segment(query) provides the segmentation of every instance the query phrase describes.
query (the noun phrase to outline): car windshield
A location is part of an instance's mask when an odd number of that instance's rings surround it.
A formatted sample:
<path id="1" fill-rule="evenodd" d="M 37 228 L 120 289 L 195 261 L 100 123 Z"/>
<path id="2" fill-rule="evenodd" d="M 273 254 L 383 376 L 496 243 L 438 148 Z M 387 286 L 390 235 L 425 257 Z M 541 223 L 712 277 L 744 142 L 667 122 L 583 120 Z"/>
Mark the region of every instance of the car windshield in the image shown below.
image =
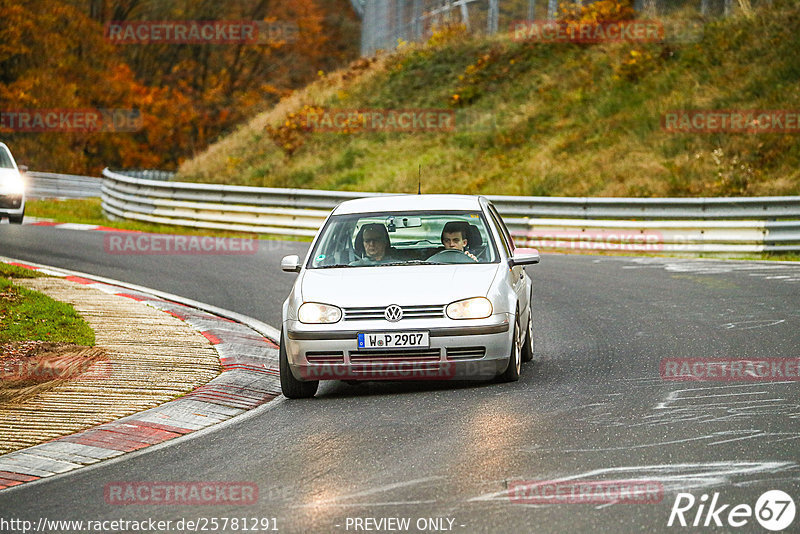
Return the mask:
<path id="1" fill-rule="evenodd" d="M 317 241 L 307 266 L 311 269 L 341 267 L 386 266 L 395 265 L 421 265 L 493 263 L 498 261 L 498 256 L 483 216 L 480 212 L 443 211 L 439 212 L 389 212 L 331 216 Z"/>

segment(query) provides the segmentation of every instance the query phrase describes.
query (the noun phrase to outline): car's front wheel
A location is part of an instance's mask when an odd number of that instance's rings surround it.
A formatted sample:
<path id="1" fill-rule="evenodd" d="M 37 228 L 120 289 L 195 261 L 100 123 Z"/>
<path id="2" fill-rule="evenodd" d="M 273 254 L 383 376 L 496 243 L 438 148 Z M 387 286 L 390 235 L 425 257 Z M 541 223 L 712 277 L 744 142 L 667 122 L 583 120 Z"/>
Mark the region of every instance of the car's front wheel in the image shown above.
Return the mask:
<path id="1" fill-rule="evenodd" d="M 500 377 L 501 382 L 514 382 L 519 380 L 521 368 L 522 354 L 522 348 L 520 322 L 519 312 L 516 313 L 514 325 L 514 329 L 508 366 L 504 373 Z"/>
<path id="2" fill-rule="evenodd" d="M 522 362 L 531 362 L 534 358 L 534 347 L 532 319 L 532 310 L 529 310 L 527 323 L 526 334 L 526 338 L 524 344 L 522 348 Z"/>
<path id="3" fill-rule="evenodd" d="M 309 398 L 314 396 L 318 388 L 319 381 L 301 381 L 296 379 L 292 373 L 288 361 L 288 357 L 286 352 L 283 331 L 281 335 L 279 350 L 279 360 L 280 380 L 282 391 L 285 397 L 294 399 L 297 398 Z"/>
<path id="4" fill-rule="evenodd" d="M 24 217 L 24 210 L 23 213 L 17 216 L 9 215 L 9 223 L 12 224 L 22 224 Z"/>

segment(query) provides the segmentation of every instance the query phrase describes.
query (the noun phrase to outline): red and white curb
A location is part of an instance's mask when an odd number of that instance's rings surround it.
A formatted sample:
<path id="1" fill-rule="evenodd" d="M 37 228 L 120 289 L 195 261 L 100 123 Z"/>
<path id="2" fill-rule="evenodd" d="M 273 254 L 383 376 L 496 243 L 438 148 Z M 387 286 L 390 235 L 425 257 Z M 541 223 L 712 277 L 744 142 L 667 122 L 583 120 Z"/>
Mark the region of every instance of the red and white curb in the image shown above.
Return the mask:
<path id="1" fill-rule="evenodd" d="M 31 217 L 26 217 L 23 222 L 23 226 L 37 226 L 57 229 L 74 230 L 79 230 L 83 231 L 88 230 L 108 232 L 122 232 L 141 233 L 139 230 L 129 230 L 110 227 L 101 225 L 78 223 L 62 223 L 46 219 Z M 4 222 L 5 225 L 10 223 Z"/>
<path id="2" fill-rule="evenodd" d="M 200 331 L 216 348 L 224 371 L 208 383 L 181 397 L 151 409 L 38 445 L 0 456 L 0 491 L 21 484 L 64 473 L 104 460 L 158 444 L 220 423 L 270 401 L 280 394 L 278 359 L 278 347 L 275 342 L 277 329 L 238 314 L 153 290 L 80 273 L 0 257 L 2 261 L 91 286 L 104 292 L 134 299 L 179 318 Z"/>

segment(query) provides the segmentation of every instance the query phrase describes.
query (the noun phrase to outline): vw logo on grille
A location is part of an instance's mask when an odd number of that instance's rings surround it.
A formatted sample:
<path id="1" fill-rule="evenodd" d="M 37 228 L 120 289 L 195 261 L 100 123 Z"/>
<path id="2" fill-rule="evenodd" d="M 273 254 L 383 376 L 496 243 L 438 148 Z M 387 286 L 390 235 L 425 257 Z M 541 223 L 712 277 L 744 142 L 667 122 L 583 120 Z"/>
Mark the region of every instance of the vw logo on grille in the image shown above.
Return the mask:
<path id="1" fill-rule="evenodd" d="M 390 305 L 385 309 L 384 316 L 387 321 L 394 322 L 401 320 L 403 316 L 403 312 L 401 307 L 397 305 Z"/>

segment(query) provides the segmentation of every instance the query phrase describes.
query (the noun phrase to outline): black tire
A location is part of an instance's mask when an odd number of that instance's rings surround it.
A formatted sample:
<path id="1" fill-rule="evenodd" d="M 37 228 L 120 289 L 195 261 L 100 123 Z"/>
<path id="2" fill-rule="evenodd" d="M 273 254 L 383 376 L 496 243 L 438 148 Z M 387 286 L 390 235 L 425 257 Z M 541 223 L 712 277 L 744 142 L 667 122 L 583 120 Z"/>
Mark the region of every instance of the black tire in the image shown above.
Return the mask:
<path id="1" fill-rule="evenodd" d="M 23 209 L 23 213 L 18 216 L 13 216 L 9 215 L 9 223 L 12 224 L 22 224 L 24 217 L 24 211 Z"/>
<path id="2" fill-rule="evenodd" d="M 318 389 L 319 381 L 301 381 L 296 379 L 289 368 L 288 359 L 285 348 L 283 331 L 282 330 L 279 348 L 279 360 L 280 380 L 282 392 L 285 397 L 292 399 L 305 398 L 309 398 L 314 396 Z"/>
<path id="3" fill-rule="evenodd" d="M 501 382 L 515 382 L 519 380 L 521 367 L 522 355 L 520 324 L 519 312 L 516 313 L 515 320 L 513 338 L 511 349 L 509 356 L 509 363 L 507 369 L 501 374 L 499 378 Z"/>
<path id="4" fill-rule="evenodd" d="M 522 348 L 522 362 L 531 362 L 534 358 L 534 349 L 535 347 L 533 338 L 532 315 L 532 310 L 529 309 L 526 333 L 526 338 Z"/>

